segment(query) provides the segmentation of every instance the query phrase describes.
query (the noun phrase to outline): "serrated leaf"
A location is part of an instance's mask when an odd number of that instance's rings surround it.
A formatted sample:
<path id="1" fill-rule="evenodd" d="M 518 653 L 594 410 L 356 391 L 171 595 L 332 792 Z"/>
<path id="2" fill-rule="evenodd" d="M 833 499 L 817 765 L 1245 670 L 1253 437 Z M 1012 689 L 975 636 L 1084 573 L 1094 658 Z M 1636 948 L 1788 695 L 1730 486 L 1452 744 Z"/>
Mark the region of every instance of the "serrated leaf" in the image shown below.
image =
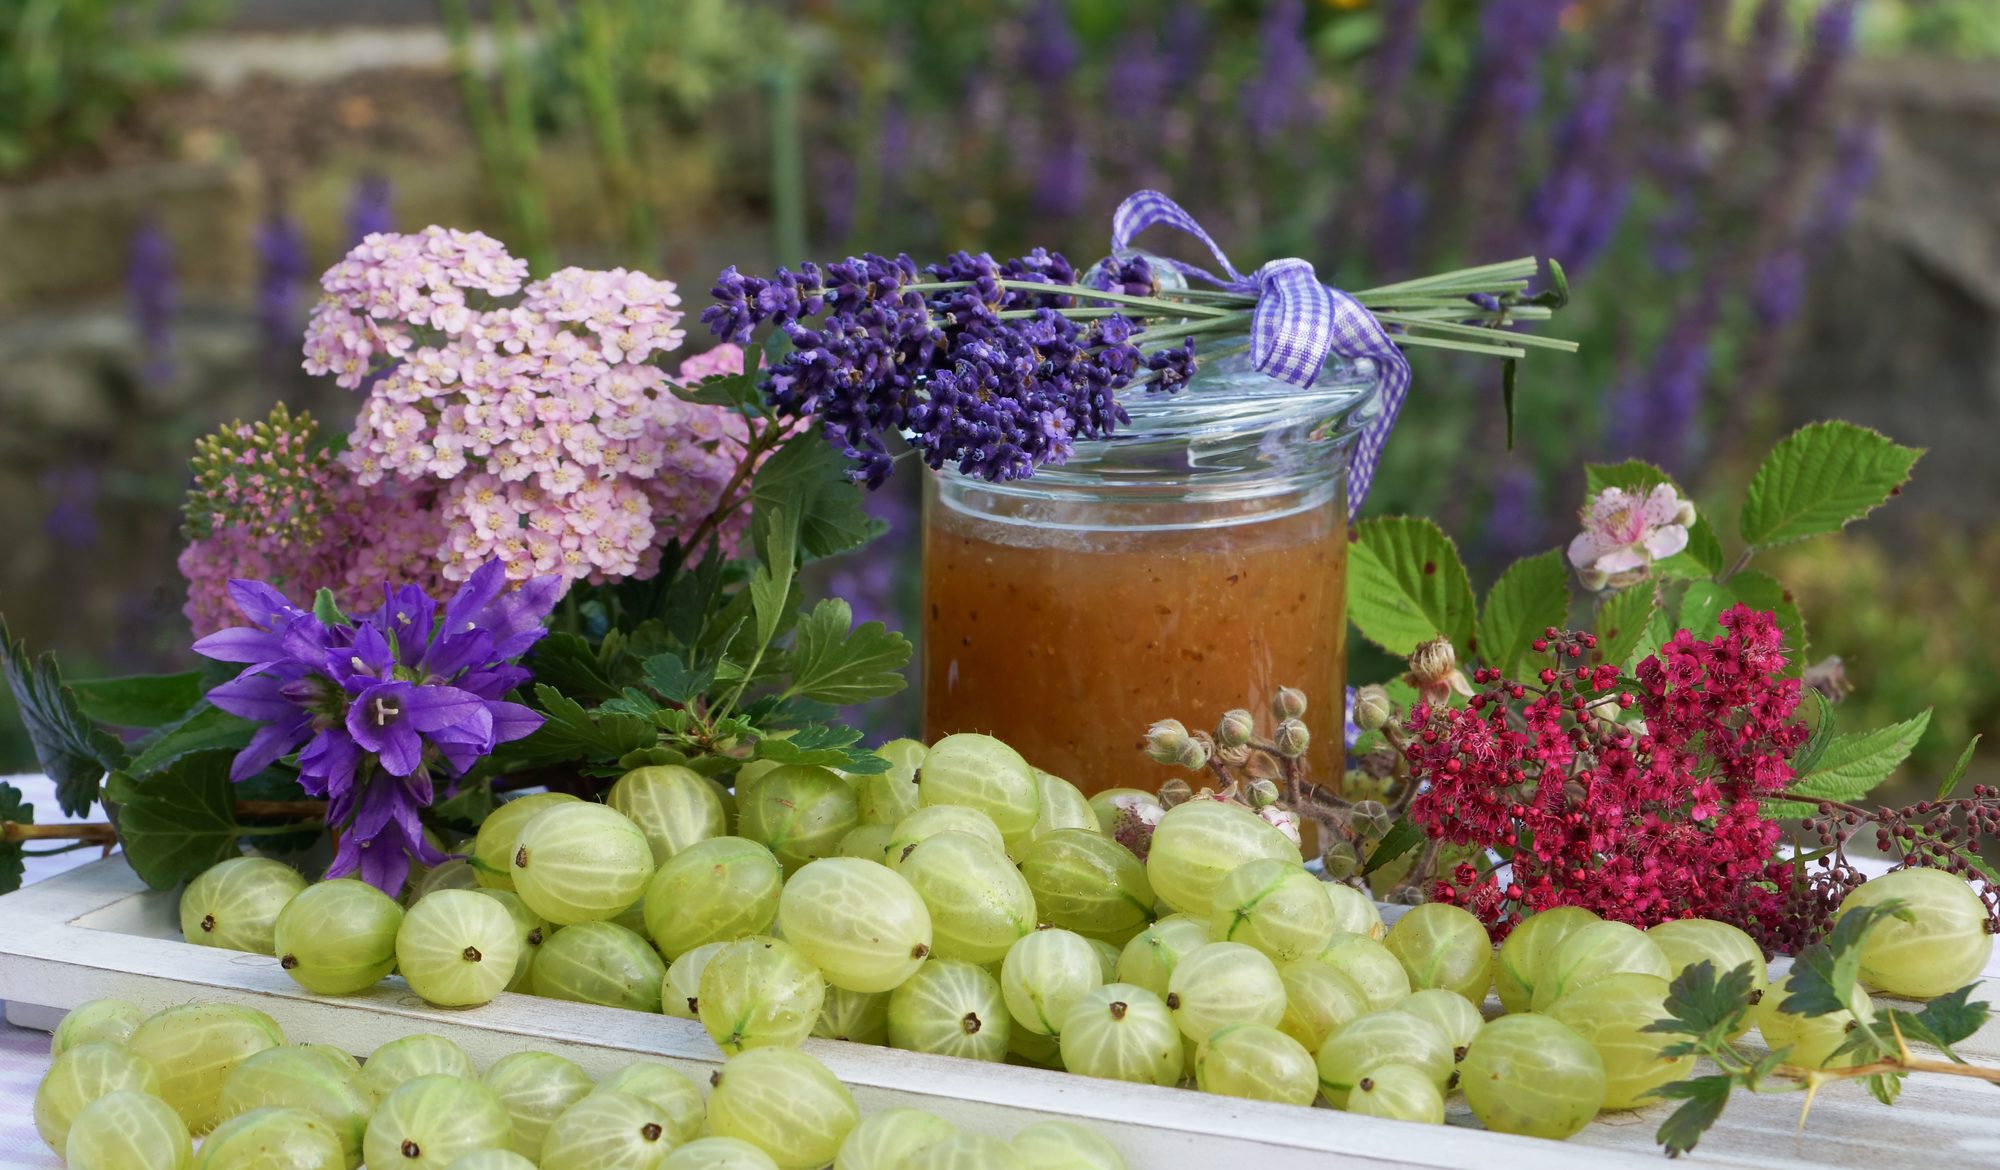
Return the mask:
<path id="1" fill-rule="evenodd" d="M 1978 744 L 1983 737 L 1982 733 L 1974 735 L 1955 763 L 1942 780 L 1938 791 L 1937 800 L 1942 801 L 1949 798 L 1960 782 L 1968 769 Z"/>
<path id="2" fill-rule="evenodd" d="M 1637 459 L 1629 459 L 1615 464 L 1586 464 L 1586 495 L 1595 496 L 1609 488 L 1618 488 L 1627 491 L 1648 491 L 1655 486 L 1674 483 L 1672 477 L 1656 465 Z"/>
<path id="3" fill-rule="evenodd" d="M 614 672 L 605 661 L 600 651 L 579 635 L 566 631 L 551 631 L 537 643 L 527 663 L 536 679 L 582 701 L 599 702 L 617 695 L 621 689 L 621 680 L 613 677 Z"/>
<path id="4" fill-rule="evenodd" d="M 1899 1097 L 1903 1081 L 1901 1074 L 1889 1073 L 1876 1073 L 1865 1078 L 1866 1085 L 1871 1095 L 1880 1103 L 1886 1105 L 1894 1105 Z"/>
<path id="5" fill-rule="evenodd" d="M 84 716 L 72 691 L 64 684 L 53 653 L 31 660 L 23 643 L 14 638 L 4 616 L 0 616 L 0 656 L 4 656 L 4 671 L 18 708 L 18 713 L 43 772 L 54 781 L 58 807 L 67 815 L 83 816 L 96 801 L 104 774 L 124 766 L 127 758 L 123 745 Z"/>
<path id="6" fill-rule="evenodd" d="M 1519 676 L 1534 640 L 1542 637 L 1545 628 L 1564 625 L 1569 607 L 1568 573 L 1560 550 L 1553 550 L 1537 556 L 1520 559 L 1506 569 L 1488 592 L 1478 626 L 1478 655 L 1484 663 L 1499 668 L 1508 678 Z"/>
<path id="7" fill-rule="evenodd" d="M 1834 736 L 1810 770 L 1800 772 L 1784 793 L 1785 799 L 1766 802 L 1772 816 L 1810 816 L 1820 801 L 1852 802 L 1861 798 L 1890 776 L 1905 761 L 1926 730 L 1932 713 L 1928 708 L 1911 719 L 1871 731 Z"/>
<path id="8" fill-rule="evenodd" d="M 1837 710 L 1824 693 L 1815 688 L 1806 688 L 1815 705 L 1815 718 L 1810 738 L 1794 755 L 1792 765 L 1796 774 L 1810 772 L 1821 762 L 1837 731 Z"/>
<path id="9" fill-rule="evenodd" d="M 129 676 L 74 681 L 70 685 L 82 712 L 95 722 L 130 728 L 154 728 L 180 719 L 201 701 L 209 685 L 204 672 L 197 670 L 171 675 Z"/>
<path id="10" fill-rule="evenodd" d="M 889 762 L 873 752 L 852 746 L 861 739 L 861 731 L 850 727 L 814 725 L 797 731 L 783 738 L 765 736 L 756 741 L 754 758 L 784 764 L 797 764 L 834 768 L 854 774 L 871 774 L 887 771 Z"/>
<path id="11" fill-rule="evenodd" d="M 631 752 L 656 745 L 658 734 L 650 720 L 632 715 L 610 712 L 587 712 L 579 703 L 541 682 L 534 687 L 538 706 L 546 718 L 542 726 L 526 738 L 509 745 L 508 760 L 523 763 L 545 763 L 583 760 L 616 760 Z"/>
<path id="12" fill-rule="evenodd" d="M 1979 984 L 1971 984 L 1931 1000 L 1916 1014 L 1894 1008 L 1888 1013 L 1906 1038 L 1938 1048 L 1953 1060 L 1963 1062 L 1951 1047 L 1975 1035 L 1991 1017 L 1991 1006 L 1984 1002 L 1967 1002 L 1971 993 L 1979 989 Z"/>
<path id="13" fill-rule="evenodd" d="M 868 516 L 863 507 L 865 489 L 847 477 L 847 463 L 835 449 L 816 434 L 808 431 L 782 444 L 758 469 L 751 489 L 754 513 L 773 517 L 781 513 L 796 533 L 797 560 L 801 563 L 856 548 L 886 529 L 886 525 Z M 765 533 L 753 533 L 760 558 L 768 563 Z"/>
<path id="14" fill-rule="evenodd" d="M 1390 864 L 1425 841 L 1425 832 L 1413 821 L 1405 818 L 1397 821 L 1369 853 L 1361 872 L 1366 875 Z"/>
<path id="15" fill-rule="evenodd" d="M 1669 579 L 1694 579 L 1714 577 L 1723 570 L 1723 552 L 1718 538 L 1705 516 L 1699 514 L 1688 529 L 1689 542 L 1682 551 L 1655 563 L 1653 568 L 1656 575 Z"/>
<path id="16" fill-rule="evenodd" d="M 1735 1083 L 1733 1078 L 1725 1074 L 1713 1074 L 1671 1083 L 1650 1091 L 1653 1096 L 1681 1100 L 1682 1104 L 1664 1120 L 1656 1132 L 1655 1139 L 1673 1158 L 1692 1151 L 1706 1132 L 1721 1117 Z"/>
<path id="17" fill-rule="evenodd" d="M 25 873 L 25 853 L 21 843 L 0 841 L 0 896 L 20 889 Z M 0 823 L 33 824 L 33 806 L 25 801 L 20 790 L 4 782 L 0 782 Z"/>
<path id="18" fill-rule="evenodd" d="M 757 645 L 752 657 L 770 645 L 789 611 L 788 599 L 793 592 L 797 528 L 785 512 L 774 508 L 769 512 L 765 543 L 760 549 L 760 567 L 750 580 L 749 589 Z"/>
<path id="19" fill-rule="evenodd" d="M 238 853 L 239 828 L 233 813 L 234 792 L 227 777 L 233 753 L 207 750 L 181 757 L 173 765 L 139 781 L 119 809 L 118 825 L 122 848 L 134 871 L 154 889 L 164 889 L 190 879 L 210 866 Z"/>
<path id="20" fill-rule="evenodd" d="M 758 386 L 760 374 L 754 371 L 732 375 L 712 375 L 693 385 L 672 385 L 671 390 L 675 397 L 687 402 L 703 405 L 730 407 L 739 410 L 754 410 L 761 405 L 761 396 Z"/>
<path id="21" fill-rule="evenodd" d="M 1882 505 L 1907 479 L 1922 450 L 1898 445 L 1879 432 L 1842 421 L 1809 424 L 1779 442 L 1754 474 L 1738 524 L 1745 543 L 1766 547 L 1838 530 Z"/>
<path id="22" fill-rule="evenodd" d="M 643 663 L 643 672 L 646 685 L 667 702 L 684 705 L 706 692 L 715 682 L 713 669 L 699 670 L 689 667 L 678 655 L 666 653 L 650 657 Z"/>
<path id="23" fill-rule="evenodd" d="M 1641 1030 L 1646 1032 L 1687 1035 L 1697 1037 L 1723 1036 L 1732 1031 L 1751 1005 L 1750 997 L 1756 982 L 1748 962 L 1720 974 L 1712 960 L 1702 960 L 1687 967 L 1671 981 L 1664 1005 L 1669 1017 L 1645 1025 Z"/>
<path id="24" fill-rule="evenodd" d="M 1721 614 L 1735 605 L 1736 600 L 1728 586 L 1712 581 L 1698 580 L 1691 583 L 1683 594 L 1677 620 L 1678 628 L 1687 630 L 1699 638 L 1706 639 L 1713 637 L 1720 632 L 1717 620 Z"/>
<path id="25" fill-rule="evenodd" d="M 180 720 L 163 728 L 154 736 L 142 742 L 139 754 L 124 768 L 132 777 L 142 779 L 153 772 L 169 767 L 191 753 L 219 750 L 238 751 L 248 744 L 259 725 L 204 703 Z"/>
<path id="26" fill-rule="evenodd" d="M 913 647 L 900 633 L 890 631 L 880 621 L 870 621 L 851 629 L 852 615 L 848 602 L 837 598 L 822 600 L 797 623 L 792 648 L 783 662 L 791 678 L 784 695 L 844 706 L 896 693 L 908 685 L 900 672 L 907 663 Z"/>
<path id="27" fill-rule="evenodd" d="M 1856 1001 L 1863 944 L 1869 931 L 1884 918 L 1893 917 L 1909 920 L 1914 917 L 1899 899 L 1888 899 L 1877 904 L 1844 906 L 1833 928 L 1821 942 L 1810 947 L 1795 957 L 1786 998 L 1778 1005 L 1781 1011 L 1795 1015 L 1816 1016 L 1850 1010 Z"/>
<path id="28" fill-rule="evenodd" d="M 1652 584 L 1643 582 L 1605 597 L 1598 606 L 1593 631 L 1598 640 L 1597 652 L 1601 661 L 1621 666 L 1631 662 L 1643 643 L 1657 605 L 1656 593 Z"/>
<path id="29" fill-rule="evenodd" d="M 1348 613 L 1357 630 L 1393 655 L 1408 656 L 1419 644 L 1443 634 L 1457 647 L 1467 647 L 1474 632 L 1474 600 L 1470 583 L 1454 544 L 1433 522 L 1421 518 L 1389 517 L 1363 521 L 1349 550 Z"/>

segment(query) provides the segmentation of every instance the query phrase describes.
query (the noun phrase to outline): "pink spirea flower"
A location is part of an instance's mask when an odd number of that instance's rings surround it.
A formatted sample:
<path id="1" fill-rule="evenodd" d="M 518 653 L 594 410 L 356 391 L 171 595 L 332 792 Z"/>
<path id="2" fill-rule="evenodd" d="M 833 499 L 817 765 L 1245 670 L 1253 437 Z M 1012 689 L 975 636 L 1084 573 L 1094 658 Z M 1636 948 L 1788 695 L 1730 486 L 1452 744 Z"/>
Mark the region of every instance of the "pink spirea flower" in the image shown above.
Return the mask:
<path id="1" fill-rule="evenodd" d="M 567 268 L 524 286 L 527 267 L 486 236 L 433 227 L 415 235 L 371 234 L 321 280 L 326 294 L 307 331 L 305 369 L 366 393 L 343 458 L 361 487 L 398 483 L 434 492 L 444 535 L 433 548 L 445 578 L 458 582 L 489 559 L 500 559 L 513 580 L 551 572 L 595 582 L 656 574 L 663 544 L 693 539 L 736 478 L 749 436 L 747 420 L 729 408 L 685 403 L 673 395 L 674 384 L 741 369 L 741 349 L 705 354 L 674 378 L 653 362 L 685 340 L 675 284 L 632 271 Z M 726 555 L 735 554 L 748 518 L 739 505 L 712 529 Z M 519 292 L 513 306 L 490 304 Z"/>
<path id="2" fill-rule="evenodd" d="M 1643 577 L 1652 563 L 1682 551 L 1688 544 L 1688 527 L 1695 520 L 1692 505 L 1681 499 L 1673 485 L 1659 484 L 1644 494 L 1615 487 L 1605 489 L 1589 500 L 1579 516 L 1584 528 L 1569 545 L 1568 556 L 1590 587 L 1598 589 L 1628 585 Z"/>
<path id="3" fill-rule="evenodd" d="M 1426 786 L 1412 804 L 1412 816 L 1431 836 L 1459 844 L 1512 850 L 1511 865 L 1490 875 L 1463 864 L 1432 892 L 1436 899 L 1461 904 L 1503 930 L 1522 913 L 1571 904 L 1641 927 L 1676 917 L 1712 917 L 1763 935 L 1782 909 L 1792 870 L 1773 859 L 1781 828 L 1761 814 L 1758 799 L 1782 791 L 1794 777 L 1789 761 L 1808 735 L 1793 717 L 1802 690 L 1798 679 L 1781 677 L 1787 659 L 1773 615 L 1738 606 L 1721 616 L 1724 634 L 1708 641 L 1682 630 L 1635 670 L 1639 725 L 1601 717 L 1632 706 L 1616 666 L 1575 666 L 1595 639 L 1568 634 L 1541 643 L 1556 657 L 1534 690 L 1485 668 L 1474 673 L 1479 692 L 1460 710 L 1419 703 L 1411 713 L 1408 755 L 1413 781 Z"/>

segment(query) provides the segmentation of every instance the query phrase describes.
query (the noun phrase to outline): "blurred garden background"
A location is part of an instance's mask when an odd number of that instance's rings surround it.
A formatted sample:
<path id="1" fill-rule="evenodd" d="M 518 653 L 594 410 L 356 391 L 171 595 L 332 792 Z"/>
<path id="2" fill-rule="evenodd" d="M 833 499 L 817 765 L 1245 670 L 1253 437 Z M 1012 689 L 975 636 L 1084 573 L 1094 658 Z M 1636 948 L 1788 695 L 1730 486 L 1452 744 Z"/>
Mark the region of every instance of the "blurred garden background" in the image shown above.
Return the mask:
<path id="1" fill-rule="evenodd" d="M 1640 456 L 1663 464 L 1704 502 L 1737 499 L 1749 462 L 1799 422 L 1844 417 L 1929 449 L 1902 501 L 1844 538 L 1805 546 L 1774 569 L 1799 592 L 1815 658 L 1842 657 L 1859 728 L 1936 709 L 1908 781 L 1931 786 L 1973 733 L 2000 727 L 2000 462 L 1990 451 L 2000 420 L 2000 5 L 1990 0 L 369 0 L 0 0 L 0 585 L 0 608 L 33 648 L 58 650 L 73 675 L 186 666 L 178 508 L 191 441 L 229 419 L 260 417 L 281 397 L 344 429 L 351 396 L 299 370 L 300 335 L 319 273 L 366 232 L 440 224 L 488 231 L 545 272 L 564 263 L 634 266 L 677 281 L 692 312 L 723 264 L 752 271 L 855 252 L 1060 249 L 1082 264 L 1103 253 L 1117 200 L 1150 185 L 1187 204 L 1243 266 L 1297 254 L 1349 287 L 1533 252 L 1562 260 L 1576 295 L 1556 330 L 1584 343 L 1581 358 L 1525 366 L 1512 452 L 1493 369 L 1426 353 L 1369 511 L 1431 514 L 1457 537 L 1482 587 L 1508 559 L 1569 541 L 1586 461 Z M 821 586 L 912 632 L 914 501 L 887 493 L 874 499 L 894 543 L 824 567 Z M 33 766 L 26 742 L 0 711 L 0 773 Z M 1386 676 L 1389 663 L 1360 660 L 1359 680 Z"/>

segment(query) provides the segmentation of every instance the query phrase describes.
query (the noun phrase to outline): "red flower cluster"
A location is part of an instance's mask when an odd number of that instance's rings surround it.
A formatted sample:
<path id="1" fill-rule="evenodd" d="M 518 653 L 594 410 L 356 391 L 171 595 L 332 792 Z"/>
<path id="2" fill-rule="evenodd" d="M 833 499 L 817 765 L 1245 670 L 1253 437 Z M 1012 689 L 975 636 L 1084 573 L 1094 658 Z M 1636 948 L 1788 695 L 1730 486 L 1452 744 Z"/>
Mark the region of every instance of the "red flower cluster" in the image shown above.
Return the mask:
<path id="1" fill-rule="evenodd" d="M 1707 642 L 1681 630 L 1627 680 L 1614 665 L 1576 666 L 1596 638 L 1550 630 L 1533 648 L 1553 655 L 1557 664 L 1540 672 L 1538 686 L 1506 679 L 1490 668 L 1474 672 L 1478 692 L 1462 710 L 1420 703 L 1411 713 L 1406 751 L 1413 779 L 1428 786 L 1413 800 L 1412 816 L 1431 836 L 1510 853 L 1512 864 L 1488 875 L 1465 863 L 1432 892 L 1436 900 L 1460 903 L 1503 930 L 1523 912 L 1573 904 L 1641 927 L 1674 917 L 1706 916 L 1753 927 L 1781 913 L 1791 871 L 1772 860 L 1781 827 L 1760 814 L 1757 798 L 1783 789 L 1794 776 L 1788 760 L 1807 739 L 1806 726 L 1791 719 L 1801 694 L 1799 681 L 1780 677 L 1787 660 L 1773 615 L 1738 606 L 1720 617 L 1726 633 Z M 1636 703 L 1644 724 L 1621 723 L 1616 717 Z"/>

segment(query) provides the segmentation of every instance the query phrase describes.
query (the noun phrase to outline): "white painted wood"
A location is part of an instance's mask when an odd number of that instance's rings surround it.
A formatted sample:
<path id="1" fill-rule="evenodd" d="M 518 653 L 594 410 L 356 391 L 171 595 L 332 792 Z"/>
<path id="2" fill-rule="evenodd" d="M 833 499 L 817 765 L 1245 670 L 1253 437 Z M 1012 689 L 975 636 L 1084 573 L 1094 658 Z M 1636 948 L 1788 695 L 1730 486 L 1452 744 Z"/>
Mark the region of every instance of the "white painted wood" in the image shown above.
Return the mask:
<path id="1" fill-rule="evenodd" d="M 449 1036 L 483 1066 L 510 1052 L 533 1048 L 563 1054 L 599 1076 L 640 1058 L 661 1060 L 703 1079 L 722 1057 L 694 1022 L 510 994 L 483 1008 L 445 1011 L 425 1004 L 394 978 L 360 996 L 316 997 L 299 990 L 270 958 L 189 945 L 178 938 L 172 894 L 148 892 L 121 859 L 112 857 L 0 899 L 0 999 L 61 1010 L 93 997 L 120 996 L 150 1010 L 190 1000 L 240 1002 L 273 1014 L 293 1038 L 335 1044 L 362 1055 L 384 1041 L 419 1030 Z M 1591 1170 L 1664 1165 L 1651 1136 L 1667 1107 L 1605 1117 L 1565 1144 L 1478 1131 L 1456 1098 L 1449 1126 L 1433 1127 L 989 1064 L 816 1039 L 805 1046 L 852 1088 L 865 1111 L 903 1104 L 931 1110 L 969 1129 L 1005 1136 L 1031 1121 L 1056 1117 L 1078 1119 L 1108 1136 L 1135 1170 L 1341 1170 L 1366 1167 Z M 1898 1107 L 1885 1110 L 1853 1084 L 1830 1089 L 1815 1105 L 1803 1140 L 1794 1140 L 1797 1096 L 1737 1100 L 1686 1165 L 1799 1169 L 2000 1166 L 2000 1092 L 1976 1081 L 1913 1076 Z M 2000 1025 L 1967 1042 L 1966 1053 L 1988 1062 L 2000 1059 Z"/>

